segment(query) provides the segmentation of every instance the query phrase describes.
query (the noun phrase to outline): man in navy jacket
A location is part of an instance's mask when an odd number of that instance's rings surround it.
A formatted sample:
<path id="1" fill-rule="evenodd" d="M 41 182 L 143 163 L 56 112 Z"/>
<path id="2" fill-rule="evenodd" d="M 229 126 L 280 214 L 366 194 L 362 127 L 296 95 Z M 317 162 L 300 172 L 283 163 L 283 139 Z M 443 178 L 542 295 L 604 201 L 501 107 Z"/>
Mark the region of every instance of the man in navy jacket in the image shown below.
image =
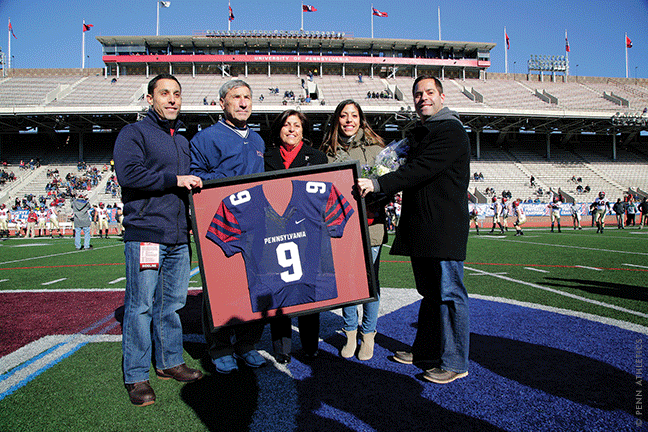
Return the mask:
<path id="1" fill-rule="evenodd" d="M 252 109 L 252 92 L 248 84 L 243 80 L 235 79 L 224 83 L 219 90 L 219 101 L 224 116 L 215 124 L 196 134 L 191 141 L 191 173 L 205 180 L 210 180 L 263 172 L 265 147 L 263 139 L 247 125 Z M 208 351 L 218 373 L 229 373 L 239 369 L 236 359 L 241 359 L 247 366 L 256 368 L 265 365 L 266 361 L 255 349 L 255 344 L 260 340 L 263 329 L 263 323 L 253 322 L 225 327 L 212 331 L 209 317 L 211 312 L 206 300 L 203 304 L 203 329 L 208 347 Z M 216 298 L 209 298 L 210 303 L 219 300 Z"/>
<path id="2" fill-rule="evenodd" d="M 426 364 L 423 378 L 436 383 L 445 384 L 468 375 L 469 326 L 468 296 L 463 283 L 463 263 L 465 259 L 469 225 L 467 194 L 470 174 L 470 146 L 468 136 L 456 113 L 443 106 L 445 96 L 441 82 L 436 77 L 420 76 L 414 81 L 413 90 L 415 108 L 421 120 L 408 134 L 410 146 L 406 163 L 397 170 L 375 179 L 358 179 L 358 189 L 363 196 L 371 192 L 384 192 L 387 196 L 403 190 L 401 218 L 390 254 L 410 256 L 417 290 L 423 296 L 419 313 L 417 334 L 410 352 L 397 351 L 393 359 L 405 364 L 415 363 Z"/>
<path id="3" fill-rule="evenodd" d="M 151 107 L 142 121 L 124 127 L 118 136 L 114 150 L 114 158 L 117 177 L 122 190 L 126 275 L 125 307 L 123 325 L 123 368 L 125 385 L 132 403 L 139 406 L 151 405 L 155 400 L 155 394 L 148 380 L 153 347 L 158 378 L 190 382 L 202 378 L 200 370 L 191 369 L 184 363 L 182 327 L 177 311 L 185 306 L 190 272 L 188 193 L 191 189 L 202 187 L 201 178 L 189 174 L 189 141 L 176 132 L 183 124 L 177 119 L 182 101 L 180 82 L 171 74 L 161 74 L 150 81 L 146 98 Z"/>

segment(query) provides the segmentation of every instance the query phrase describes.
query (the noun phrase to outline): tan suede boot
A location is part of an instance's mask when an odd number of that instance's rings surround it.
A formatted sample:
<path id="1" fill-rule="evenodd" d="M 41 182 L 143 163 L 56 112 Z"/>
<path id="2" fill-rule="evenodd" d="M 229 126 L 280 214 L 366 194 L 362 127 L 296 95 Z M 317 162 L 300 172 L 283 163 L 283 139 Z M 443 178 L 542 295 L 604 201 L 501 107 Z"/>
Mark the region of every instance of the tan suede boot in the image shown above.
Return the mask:
<path id="1" fill-rule="evenodd" d="M 347 339 L 346 343 L 342 349 L 340 355 L 344 358 L 350 358 L 354 356 L 357 346 L 357 330 L 349 331 L 343 330 L 346 335 Z"/>
<path id="2" fill-rule="evenodd" d="M 377 332 L 375 331 L 368 334 L 361 333 L 361 342 L 360 349 L 358 355 L 358 360 L 365 361 L 371 359 L 373 356 L 374 346 L 374 342 L 375 336 Z"/>

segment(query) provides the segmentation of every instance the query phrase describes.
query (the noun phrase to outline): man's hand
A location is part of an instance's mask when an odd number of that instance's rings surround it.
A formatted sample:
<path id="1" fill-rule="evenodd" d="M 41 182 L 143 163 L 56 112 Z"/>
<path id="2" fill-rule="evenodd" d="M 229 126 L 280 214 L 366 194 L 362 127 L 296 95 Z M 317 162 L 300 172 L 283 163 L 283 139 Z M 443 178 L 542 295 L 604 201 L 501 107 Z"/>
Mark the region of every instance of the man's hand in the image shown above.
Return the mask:
<path id="1" fill-rule="evenodd" d="M 357 180 L 357 186 L 359 194 L 363 197 L 364 197 L 369 193 L 373 192 L 374 188 L 373 183 L 371 179 L 361 178 Z"/>
<path id="2" fill-rule="evenodd" d="M 193 175 L 181 175 L 177 177 L 177 186 L 180 187 L 186 188 L 190 190 L 194 188 L 202 188 L 203 184 L 201 178 Z"/>

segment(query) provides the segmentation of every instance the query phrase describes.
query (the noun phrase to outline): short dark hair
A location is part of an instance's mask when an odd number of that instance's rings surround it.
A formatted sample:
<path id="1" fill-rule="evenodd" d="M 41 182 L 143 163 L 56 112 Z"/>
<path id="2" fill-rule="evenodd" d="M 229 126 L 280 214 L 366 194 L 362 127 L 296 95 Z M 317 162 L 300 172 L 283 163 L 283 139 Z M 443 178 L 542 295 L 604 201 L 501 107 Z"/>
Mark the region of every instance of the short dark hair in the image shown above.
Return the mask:
<path id="1" fill-rule="evenodd" d="M 288 109 L 279 114 L 274 120 L 271 126 L 271 146 L 278 147 L 281 145 L 280 132 L 285 123 L 289 117 L 295 115 L 300 119 L 302 127 L 302 138 L 304 142 L 310 145 L 310 122 L 306 116 L 300 111 L 292 109 Z"/>
<path id="2" fill-rule="evenodd" d="M 437 77 L 430 75 L 419 75 L 415 80 L 412 87 L 412 94 L 414 95 L 416 88 L 417 84 L 422 80 L 431 79 L 435 81 L 435 85 L 437 89 L 440 94 L 443 94 L 443 86 L 441 82 Z"/>
<path id="3" fill-rule="evenodd" d="M 180 82 L 178 81 L 176 77 L 171 74 L 167 73 L 163 73 L 158 75 L 149 82 L 148 86 L 148 90 L 147 90 L 149 95 L 153 95 L 155 89 L 158 82 L 159 81 L 163 79 L 170 79 L 175 81 L 182 90 L 182 88 Z"/>

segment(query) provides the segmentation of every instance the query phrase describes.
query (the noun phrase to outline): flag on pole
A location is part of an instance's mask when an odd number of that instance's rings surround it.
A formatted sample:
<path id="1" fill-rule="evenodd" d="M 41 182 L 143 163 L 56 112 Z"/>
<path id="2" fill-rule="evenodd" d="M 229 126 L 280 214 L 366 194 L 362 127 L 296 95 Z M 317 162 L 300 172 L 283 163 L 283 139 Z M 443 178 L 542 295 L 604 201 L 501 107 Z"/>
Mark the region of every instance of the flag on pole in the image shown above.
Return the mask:
<path id="1" fill-rule="evenodd" d="M 633 45 L 631 40 L 626 34 L 625 40 L 626 38 L 626 47 L 628 48 L 632 48 Z"/>
<path id="2" fill-rule="evenodd" d="M 229 6 L 229 21 L 233 21 L 235 17 L 234 16 L 231 6 Z"/>
<path id="3" fill-rule="evenodd" d="M 172 2 L 168 1 L 160 1 L 159 4 L 160 2 L 160 7 L 162 7 L 166 8 L 170 7 L 170 3 Z"/>
<path id="4" fill-rule="evenodd" d="M 566 47 L 565 45 L 566 52 L 570 53 L 570 47 L 567 36 L 567 33 L 565 33 L 565 39 Z"/>
<path id="5" fill-rule="evenodd" d="M 91 24 L 87 24 L 83 23 L 83 32 L 90 31 L 91 27 L 93 27 L 93 25 Z"/>
<path id="6" fill-rule="evenodd" d="M 378 10 L 374 8 L 372 8 L 373 15 L 380 17 L 388 17 L 388 13 L 387 12 L 383 12 Z"/>
<path id="7" fill-rule="evenodd" d="M 509 37 L 506 31 L 505 32 L 505 39 L 507 47 L 507 50 L 510 49 L 510 44 Z"/>
<path id="8" fill-rule="evenodd" d="M 313 12 L 317 11 L 317 9 L 311 5 L 302 4 L 303 10 L 303 12 Z"/>
<path id="9" fill-rule="evenodd" d="M 16 35 L 14 34 L 11 22 L 9 22 L 8 26 L 8 30 L 10 31 L 12 36 L 16 39 L 17 39 Z"/>

